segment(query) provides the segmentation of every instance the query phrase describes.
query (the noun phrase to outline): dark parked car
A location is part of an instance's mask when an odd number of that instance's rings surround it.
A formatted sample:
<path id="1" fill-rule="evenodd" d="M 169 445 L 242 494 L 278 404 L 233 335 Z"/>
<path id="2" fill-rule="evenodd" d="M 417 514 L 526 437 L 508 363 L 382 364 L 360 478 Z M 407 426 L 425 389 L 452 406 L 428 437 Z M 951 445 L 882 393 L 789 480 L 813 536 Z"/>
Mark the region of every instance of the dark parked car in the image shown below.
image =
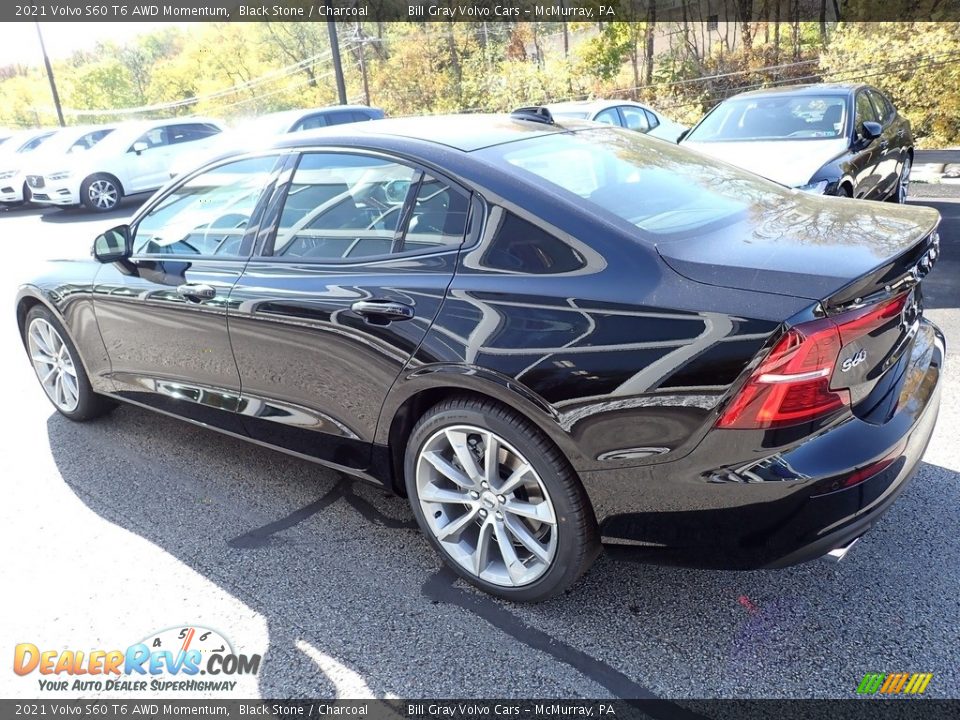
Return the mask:
<path id="1" fill-rule="evenodd" d="M 124 225 L 95 239 L 95 261 L 55 263 L 16 296 L 16 317 L 38 377 L 57 410 L 74 421 L 97 417 L 123 400 L 308 458 L 407 496 L 422 530 L 453 570 L 486 591 L 515 600 L 540 600 L 568 588 L 590 565 L 604 541 L 653 562 L 728 568 L 780 566 L 843 551 L 876 521 L 911 478 L 933 430 L 938 406 L 944 338 L 923 316 L 921 282 L 940 252 L 935 210 L 816 198 L 636 132 L 575 121 L 558 126 L 545 111 L 525 111 L 515 115 L 386 120 L 279 139 L 274 149 L 223 159 L 169 184 Z"/>
<path id="2" fill-rule="evenodd" d="M 875 88 L 858 84 L 817 84 L 768 89 L 739 94 L 719 104 L 684 136 L 683 144 L 787 185 L 818 194 L 905 202 L 914 154 L 910 122 L 899 114 L 887 96 Z"/>

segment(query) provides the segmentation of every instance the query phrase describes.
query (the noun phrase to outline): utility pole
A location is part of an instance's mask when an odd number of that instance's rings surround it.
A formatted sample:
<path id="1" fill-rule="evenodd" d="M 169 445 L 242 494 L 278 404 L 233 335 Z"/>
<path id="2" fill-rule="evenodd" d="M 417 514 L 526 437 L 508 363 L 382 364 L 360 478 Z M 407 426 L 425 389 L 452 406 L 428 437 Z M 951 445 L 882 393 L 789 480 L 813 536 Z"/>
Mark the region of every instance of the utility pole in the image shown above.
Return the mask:
<path id="1" fill-rule="evenodd" d="M 45 47 L 39 22 L 35 22 L 35 24 L 40 44 L 44 62 L 60 127 L 65 127 L 65 123 L 60 101 L 51 65 Z"/>
<path id="2" fill-rule="evenodd" d="M 333 62 L 336 79 L 339 101 L 339 103 L 343 105 L 347 104 L 347 99 L 343 71 L 339 49 L 336 26 L 336 21 L 327 19 L 327 24 Z M 328 11 L 332 15 L 330 11 L 332 7 L 331 0 L 326 0 L 326 4 Z"/>
<path id="3" fill-rule="evenodd" d="M 356 26 L 356 39 L 359 44 L 359 58 L 365 102 L 366 106 L 371 106 L 370 97 L 367 68 L 366 69 L 365 54 L 366 41 L 363 33 L 361 23 L 357 21 Z"/>

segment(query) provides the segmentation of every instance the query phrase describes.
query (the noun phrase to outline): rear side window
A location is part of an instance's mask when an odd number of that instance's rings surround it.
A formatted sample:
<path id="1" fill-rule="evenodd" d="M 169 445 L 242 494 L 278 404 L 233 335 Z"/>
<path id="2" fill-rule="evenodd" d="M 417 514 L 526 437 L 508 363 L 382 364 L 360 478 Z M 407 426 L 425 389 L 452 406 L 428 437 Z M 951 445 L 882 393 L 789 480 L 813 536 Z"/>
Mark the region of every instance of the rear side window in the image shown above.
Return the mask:
<path id="1" fill-rule="evenodd" d="M 642 109 L 630 106 L 621 106 L 620 111 L 623 117 L 625 127 L 631 130 L 647 133 L 650 128 L 646 115 Z"/>
<path id="2" fill-rule="evenodd" d="M 509 212 L 505 212 L 495 235 L 482 259 L 483 265 L 490 268 L 520 273 L 537 274 L 550 274 L 572 272 L 585 267 L 586 261 L 580 253 L 558 238 L 527 221 Z"/>
<path id="3" fill-rule="evenodd" d="M 428 251 L 459 246 L 465 234 L 470 196 L 446 182 L 421 173 L 413 167 L 384 158 L 342 153 L 308 153 L 302 157 L 287 192 L 272 250 L 264 253 L 278 257 L 304 259 L 313 262 L 334 262 Z"/>
<path id="4" fill-rule="evenodd" d="M 650 129 L 654 129 L 661 123 L 655 114 L 648 110 L 644 109 L 649 125 Z"/>

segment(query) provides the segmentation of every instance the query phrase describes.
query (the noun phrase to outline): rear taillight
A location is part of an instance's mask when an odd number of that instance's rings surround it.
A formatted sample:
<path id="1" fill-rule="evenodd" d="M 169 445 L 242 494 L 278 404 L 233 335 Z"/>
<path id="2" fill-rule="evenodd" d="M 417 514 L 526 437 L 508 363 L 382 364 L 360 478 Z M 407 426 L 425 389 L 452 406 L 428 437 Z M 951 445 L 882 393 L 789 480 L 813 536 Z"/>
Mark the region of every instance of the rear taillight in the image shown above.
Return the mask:
<path id="1" fill-rule="evenodd" d="M 906 293 L 883 303 L 831 317 L 800 324 L 788 330 L 754 371 L 746 383 L 728 405 L 716 423 L 717 427 L 735 429 L 758 429 L 786 427 L 817 420 L 850 405 L 850 395 L 847 389 L 830 388 L 831 377 L 842 347 L 869 334 L 899 315 L 908 299 Z"/>

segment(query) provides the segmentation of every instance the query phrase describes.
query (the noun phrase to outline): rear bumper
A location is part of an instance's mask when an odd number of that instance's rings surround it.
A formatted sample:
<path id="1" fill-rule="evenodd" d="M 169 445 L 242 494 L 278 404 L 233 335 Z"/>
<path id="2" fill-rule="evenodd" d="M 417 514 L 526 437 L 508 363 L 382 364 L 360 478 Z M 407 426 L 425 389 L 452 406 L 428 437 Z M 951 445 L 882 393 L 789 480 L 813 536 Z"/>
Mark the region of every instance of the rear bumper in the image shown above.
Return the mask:
<path id="1" fill-rule="evenodd" d="M 601 534 L 611 553 L 635 560 L 698 567 L 745 569 L 787 566 L 816 558 L 861 536 L 875 524 L 913 477 L 934 429 L 940 402 L 940 375 L 945 353 L 944 337 L 936 327 L 923 320 L 902 382 L 898 385 L 899 401 L 897 413 L 884 425 L 874 425 L 852 417 L 800 443 L 776 447 L 773 436 L 760 443 L 735 431 L 712 431 L 692 454 L 683 460 L 634 471 L 630 478 L 625 471 L 586 473 L 584 480 L 600 521 Z M 893 453 L 896 459 L 881 472 L 847 489 L 837 489 L 848 476 Z M 717 466 L 718 460 L 740 455 L 741 462 Z M 745 439 L 744 448 L 772 448 L 750 452 L 737 449 L 739 439 Z"/>

